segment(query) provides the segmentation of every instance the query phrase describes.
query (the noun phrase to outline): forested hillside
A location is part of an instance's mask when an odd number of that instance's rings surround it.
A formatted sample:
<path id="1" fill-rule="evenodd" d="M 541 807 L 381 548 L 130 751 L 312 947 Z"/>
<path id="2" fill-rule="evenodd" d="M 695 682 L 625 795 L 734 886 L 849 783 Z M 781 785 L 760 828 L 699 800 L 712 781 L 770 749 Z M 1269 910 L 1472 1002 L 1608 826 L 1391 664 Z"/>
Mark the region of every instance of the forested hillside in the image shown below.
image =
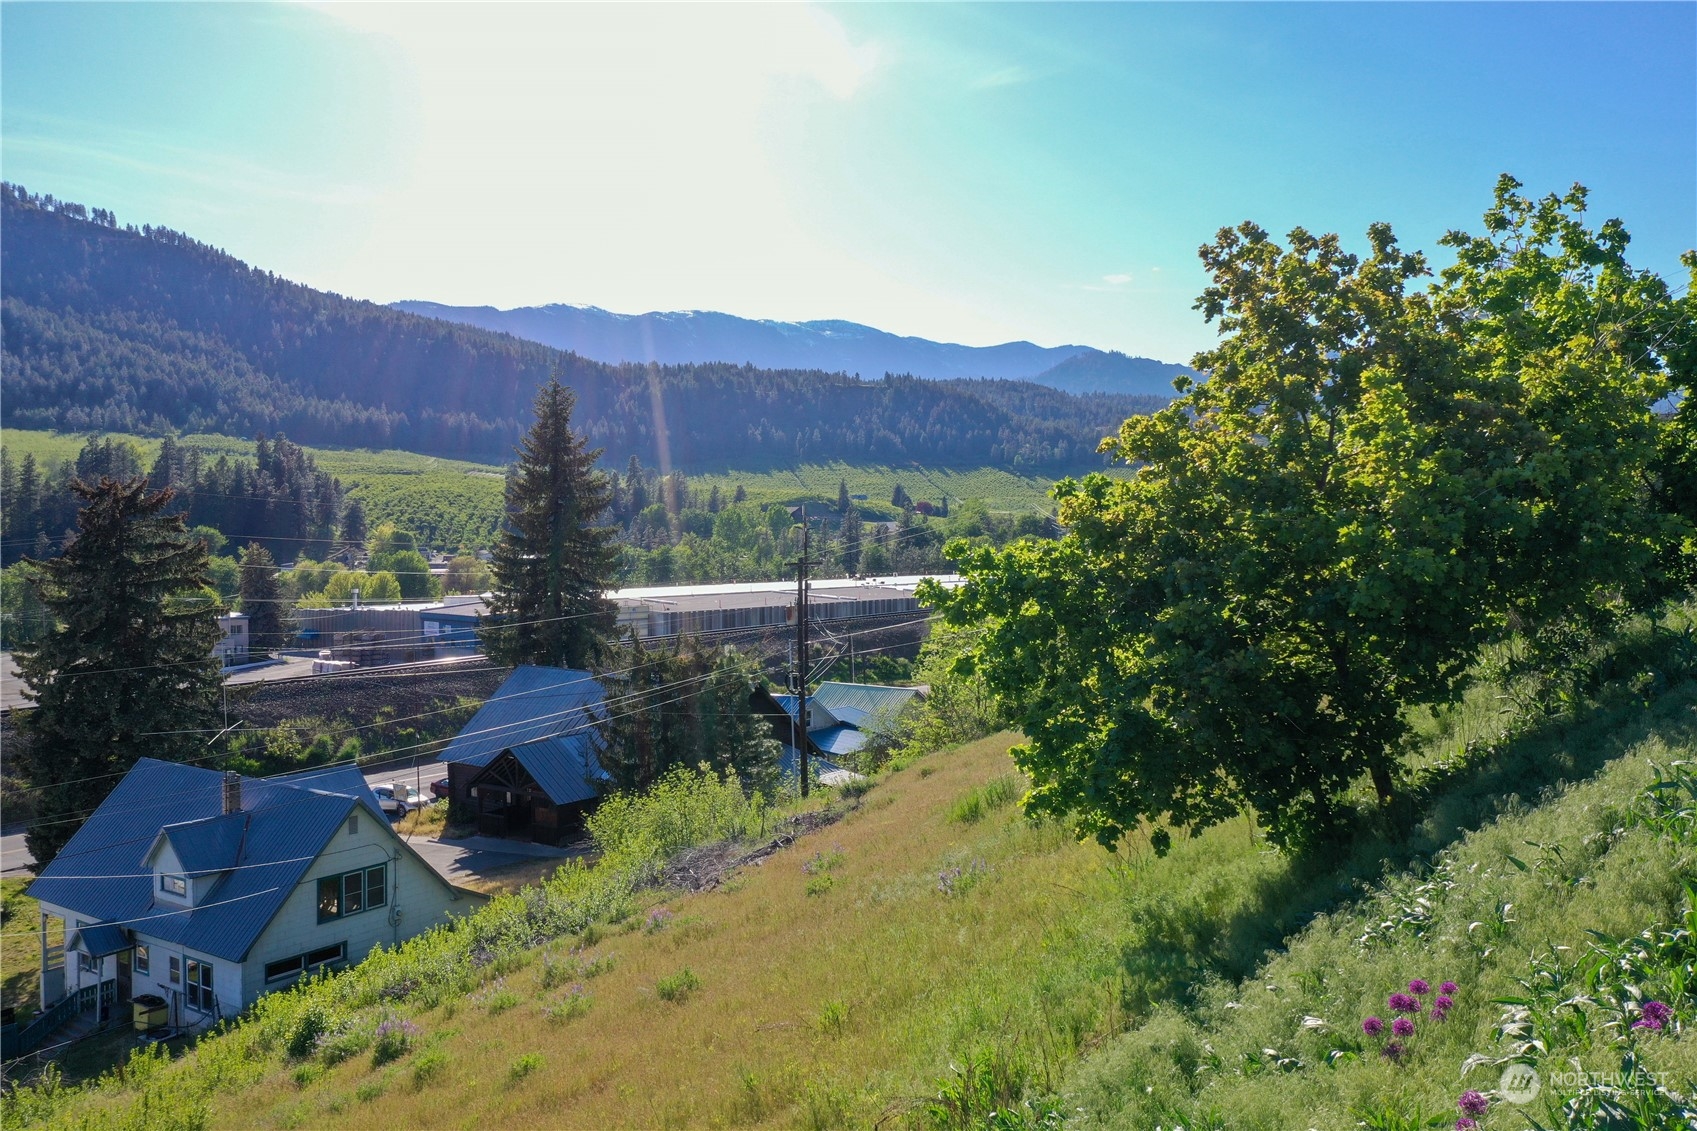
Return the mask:
<path id="1" fill-rule="evenodd" d="M 578 393 L 577 426 L 615 464 L 634 455 L 651 464 L 752 466 L 833 459 L 1020 468 L 1073 468 L 1100 464 L 1095 445 L 1128 415 L 1158 406 L 1158 398 L 1075 396 L 1019 382 L 925 381 L 901 376 L 866 382 L 841 374 L 717 364 L 667 366 L 607 365 L 500 334 L 429 319 L 293 284 L 167 228 L 120 226 L 111 213 L 3 187 L 3 225 L 5 423 L 12 427 L 159 433 L 174 429 L 247 435 L 284 433 L 299 442 L 506 458 L 525 423 L 535 389 L 554 371 Z"/>

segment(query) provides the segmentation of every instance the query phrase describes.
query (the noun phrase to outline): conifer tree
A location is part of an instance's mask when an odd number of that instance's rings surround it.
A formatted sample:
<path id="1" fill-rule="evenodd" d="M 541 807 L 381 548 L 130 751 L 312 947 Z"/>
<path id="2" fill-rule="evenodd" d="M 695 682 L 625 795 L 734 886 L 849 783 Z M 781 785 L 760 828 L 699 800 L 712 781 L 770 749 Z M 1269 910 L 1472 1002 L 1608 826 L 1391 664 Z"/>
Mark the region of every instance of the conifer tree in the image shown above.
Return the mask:
<path id="1" fill-rule="evenodd" d="M 506 484 L 506 522 L 493 551 L 491 617 L 481 636 L 487 653 L 497 663 L 585 668 L 601 659 L 615 623 L 615 608 L 607 598 L 617 562 L 616 529 L 597 523 L 610 507 L 611 494 L 606 477 L 594 468 L 600 450 L 591 451 L 570 427 L 575 395 L 554 379 L 538 393 L 535 404 L 536 420 L 522 441 Z"/>
<path id="2" fill-rule="evenodd" d="M 182 517 L 165 514 L 171 491 L 149 492 L 144 478 L 121 481 L 105 477 L 93 486 L 75 480 L 71 487 L 83 503 L 75 537 L 60 557 L 32 564 L 29 584 L 61 627 L 16 650 L 18 668 L 36 705 L 19 720 L 25 739 L 16 755 L 18 768 L 38 794 L 38 821 L 27 833 L 28 847 L 38 863 L 47 863 L 140 756 L 182 761 L 201 755 L 219 717 L 220 675 L 211 651 L 219 636 L 215 607 L 198 593 L 209 582 L 206 544 L 186 531 Z"/>
<path id="3" fill-rule="evenodd" d="M 258 543 L 251 543 L 241 552 L 239 591 L 242 612 L 247 614 L 251 647 L 260 652 L 272 652 L 284 646 L 292 633 L 277 565 L 271 553 Z"/>

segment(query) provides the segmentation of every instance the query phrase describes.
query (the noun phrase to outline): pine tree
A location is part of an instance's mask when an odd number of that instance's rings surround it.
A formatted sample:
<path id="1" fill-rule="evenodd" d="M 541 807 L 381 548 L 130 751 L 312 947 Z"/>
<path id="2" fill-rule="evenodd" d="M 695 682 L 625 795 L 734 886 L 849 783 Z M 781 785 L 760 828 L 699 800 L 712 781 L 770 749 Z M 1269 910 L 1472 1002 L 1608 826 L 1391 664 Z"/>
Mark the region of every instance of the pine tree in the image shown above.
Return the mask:
<path id="1" fill-rule="evenodd" d="M 851 505 L 844 515 L 841 530 L 841 549 L 840 554 L 842 566 L 845 573 L 852 576 L 858 572 L 862 555 L 863 524 L 857 508 Z"/>
<path id="2" fill-rule="evenodd" d="M 144 478 L 123 481 L 103 477 L 94 487 L 76 480 L 71 487 L 82 503 L 76 536 L 60 557 L 33 564 L 30 586 L 62 627 L 16 652 L 17 666 L 37 705 L 19 721 L 25 739 L 15 757 L 22 774 L 38 792 L 38 823 L 27 832 L 28 847 L 39 864 L 48 862 L 139 757 L 184 761 L 204 753 L 207 730 L 216 728 L 220 690 L 219 668 L 211 653 L 219 635 L 214 606 L 197 592 L 209 582 L 206 545 L 186 531 L 182 517 L 163 514 L 172 497 L 169 491 L 149 492 Z"/>
<path id="3" fill-rule="evenodd" d="M 846 484 L 846 480 L 840 480 L 837 504 L 838 513 L 846 515 L 851 504 L 849 492 Z"/>
<path id="4" fill-rule="evenodd" d="M 353 548 L 362 548 L 367 538 L 367 523 L 363 505 L 356 497 L 348 502 L 343 518 L 341 535 L 344 543 Z"/>
<path id="5" fill-rule="evenodd" d="M 538 393 L 535 404 L 536 421 L 523 439 L 506 487 L 506 522 L 493 551 L 491 615 L 482 636 L 486 652 L 497 663 L 585 668 L 601 659 L 615 625 L 615 608 L 607 598 L 617 563 L 616 529 L 595 524 L 610 507 L 611 495 L 605 476 L 594 469 L 599 450 L 590 451 L 569 425 L 576 396 L 554 379 Z"/>
<path id="6" fill-rule="evenodd" d="M 256 651 L 268 653 L 284 647 L 293 634 L 276 562 L 270 552 L 258 543 L 251 543 L 241 552 L 239 592 L 242 610 L 248 617 L 250 645 Z"/>

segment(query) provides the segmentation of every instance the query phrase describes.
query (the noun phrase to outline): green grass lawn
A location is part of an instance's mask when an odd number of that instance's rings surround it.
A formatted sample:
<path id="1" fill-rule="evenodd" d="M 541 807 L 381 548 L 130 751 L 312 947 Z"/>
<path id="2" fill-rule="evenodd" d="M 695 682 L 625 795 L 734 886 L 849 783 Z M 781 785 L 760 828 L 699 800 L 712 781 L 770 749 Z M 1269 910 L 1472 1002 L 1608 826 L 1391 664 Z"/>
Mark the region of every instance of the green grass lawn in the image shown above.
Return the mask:
<path id="1" fill-rule="evenodd" d="M 26 1019 L 39 1007 L 40 979 L 39 903 L 23 893 L 28 881 L 24 879 L 7 879 L 0 882 L 0 1005 L 14 1008 L 20 1021 Z M 54 918 L 49 934 L 49 945 L 56 947 L 62 944 L 62 923 Z"/>

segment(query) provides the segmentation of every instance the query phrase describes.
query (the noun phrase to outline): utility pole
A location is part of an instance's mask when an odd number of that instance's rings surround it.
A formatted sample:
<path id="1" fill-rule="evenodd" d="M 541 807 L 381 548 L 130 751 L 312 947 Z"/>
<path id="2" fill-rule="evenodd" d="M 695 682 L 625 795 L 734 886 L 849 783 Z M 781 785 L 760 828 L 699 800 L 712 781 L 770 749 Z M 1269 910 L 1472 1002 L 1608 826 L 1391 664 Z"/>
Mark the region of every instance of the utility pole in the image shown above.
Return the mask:
<path id="1" fill-rule="evenodd" d="M 809 556 L 810 539 L 804 503 L 801 510 L 802 546 L 800 555 L 795 563 L 797 570 L 797 635 L 796 640 L 798 711 L 792 727 L 792 737 L 796 737 L 795 747 L 798 753 L 801 779 L 801 797 L 806 798 L 809 793 L 809 757 L 807 733 L 807 676 L 809 668 L 808 645 L 808 591 L 807 570 L 811 564 Z"/>

